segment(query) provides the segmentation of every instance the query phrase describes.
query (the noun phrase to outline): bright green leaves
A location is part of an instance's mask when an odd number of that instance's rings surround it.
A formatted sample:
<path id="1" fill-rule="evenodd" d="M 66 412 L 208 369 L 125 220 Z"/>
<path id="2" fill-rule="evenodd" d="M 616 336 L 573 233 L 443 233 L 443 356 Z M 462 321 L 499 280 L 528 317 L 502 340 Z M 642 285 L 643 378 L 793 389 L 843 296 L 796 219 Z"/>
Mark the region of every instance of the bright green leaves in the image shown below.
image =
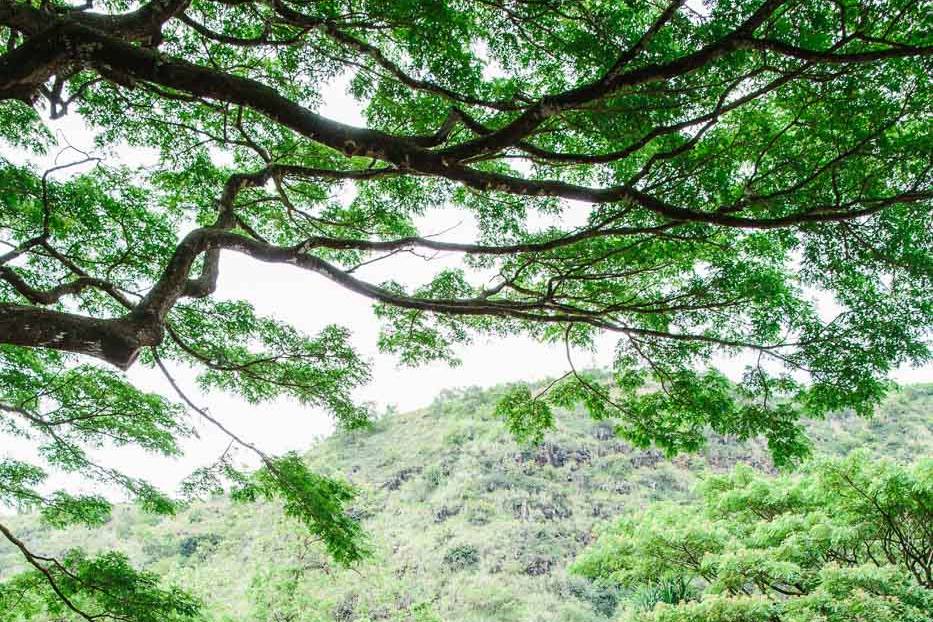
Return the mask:
<path id="1" fill-rule="evenodd" d="M 0 611 L 4 612 L 4 621 L 17 622 L 52 619 L 74 621 L 112 618 L 133 622 L 181 622 L 201 619 L 201 605 L 199 601 L 175 586 L 161 587 L 157 575 L 135 569 L 122 554 L 111 552 L 92 557 L 79 550 L 69 551 L 60 561 L 41 558 L 35 561 L 45 569 L 46 575 L 35 569 L 18 575 L 0 584 Z"/>
<path id="2" fill-rule="evenodd" d="M 933 484 L 929 459 L 907 466 L 884 461 L 872 462 L 861 452 L 844 459 L 817 461 L 799 476 L 766 477 L 740 465 L 729 475 L 710 476 L 702 487 L 702 502 L 686 506 L 655 504 L 614 524 L 574 565 L 575 571 L 594 580 L 624 587 L 634 595 L 658 585 L 680 584 L 690 587 L 666 605 L 632 598 L 620 619 L 641 622 L 709 620 L 759 620 L 793 622 L 864 619 L 926 621 L 933 602 L 930 579 L 932 543 L 927 526 L 933 521 Z"/>
<path id="3" fill-rule="evenodd" d="M 833 518 L 861 524 L 860 537 L 870 538 L 878 545 L 893 537 L 897 543 L 896 559 L 929 588 L 931 583 L 929 552 L 933 544 L 928 528 L 933 514 L 933 461 L 928 457 L 921 458 L 908 469 L 888 461 L 868 462 L 859 454 L 839 463 L 828 463 L 815 470 L 817 492 L 833 499 Z"/>
<path id="4" fill-rule="evenodd" d="M 809 454 L 810 445 L 798 421 L 801 415 L 799 408 L 790 397 L 798 385 L 785 377 L 770 377 L 761 369 L 752 369 L 743 383 L 735 384 L 715 370 L 701 372 L 682 366 L 638 365 L 638 359 L 623 354 L 617 359 L 617 369 L 610 381 L 595 374 L 572 372 L 547 386 L 534 400 L 570 409 L 581 404 L 593 419 L 613 421 L 617 435 L 640 447 L 656 446 L 670 456 L 678 453 L 696 451 L 704 447 L 711 432 L 744 440 L 763 435 L 767 439 L 773 460 L 779 467 L 796 463 Z M 531 403 L 529 398 L 515 403 Z"/>
<path id="5" fill-rule="evenodd" d="M 192 434 L 182 409 L 158 395 L 140 391 L 115 372 L 85 365 L 65 370 L 54 380 L 49 381 L 44 399 L 53 399 L 58 408 L 45 412 L 41 421 L 33 421 L 39 430 L 45 431 L 68 426 L 63 436 L 91 445 L 100 445 L 104 440 L 117 446 L 131 445 L 165 455 L 179 454 L 178 439 Z"/>
<path id="6" fill-rule="evenodd" d="M 173 219 L 154 205 L 150 192 L 129 169 L 98 166 L 87 172 L 59 181 L 53 176 L 43 184 L 41 177 L 30 170 L 0 161 L 0 224 L 11 243 L 20 243 L 42 235 L 47 224 L 48 232 L 43 254 L 29 253 L 15 271 L 28 286 L 42 291 L 73 280 L 80 275 L 95 278 L 131 293 L 152 282 L 168 259 L 177 240 Z M 89 286 L 76 296 L 83 311 L 111 315 L 124 309 L 98 288 Z M 21 303 L 27 301 L 4 281 L 0 289 L 0 300 Z M 50 261 L 48 255 L 53 253 L 64 261 Z"/>
<path id="7" fill-rule="evenodd" d="M 555 415 L 551 407 L 570 409 L 582 404 L 592 418 L 600 420 L 618 417 L 621 412 L 619 405 L 614 401 L 609 388 L 605 386 L 605 378 L 592 374 L 573 371 L 543 387 L 536 387 L 534 392 L 527 384 L 512 385 L 498 401 L 495 411 L 496 415 L 504 420 L 507 429 L 519 443 L 535 445 L 542 442 L 546 433 L 555 427 Z"/>
<path id="8" fill-rule="evenodd" d="M 229 492 L 232 500 L 243 503 L 253 503 L 259 501 L 275 501 L 282 504 L 285 515 L 299 522 L 315 540 L 320 540 L 328 552 L 338 563 L 349 566 L 369 556 L 368 542 L 360 524 L 351 514 L 351 504 L 356 497 L 356 490 L 345 482 L 312 472 L 298 453 L 291 452 L 277 457 L 268 456 L 254 447 L 249 447 L 259 454 L 262 464 L 255 472 L 247 473 L 235 465 L 229 449 L 213 464 L 196 470 L 182 482 L 181 491 L 187 499 L 197 498 Z"/>
<path id="9" fill-rule="evenodd" d="M 775 617 L 775 606 L 769 600 L 756 596 L 737 597 L 728 599 L 718 596 L 711 596 L 698 602 L 689 602 L 674 608 L 669 608 L 662 604 L 650 611 L 636 614 L 625 614 L 619 619 L 623 622 L 774 622 L 781 619 Z"/>
<path id="10" fill-rule="evenodd" d="M 325 409 L 347 428 L 365 425 L 369 413 L 352 399 L 352 390 L 369 380 L 369 366 L 350 345 L 350 334 L 346 329 L 333 325 L 326 327 L 314 337 L 308 337 L 283 322 L 257 315 L 250 303 L 234 301 L 215 302 L 203 301 L 179 304 L 173 310 L 169 319 L 177 343 L 169 351 L 172 355 L 205 367 L 198 377 L 201 388 L 221 390 L 238 395 L 252 403 L 268 402 L 279 397 L 291 397 L 300 403 Z"/>
<path id="11" fill-rule="evenodd" d="M 61 490 L 48 495 L 42 494 L 40 488 L 47 478 L 46 472 L 32 464 L 6 458 L 0 461 L 0 504 L 22 510 L 38 510 L 42 521 L 55 527 L 63 527 L 75 524 L 90 526 L 98 526 L 103 524 L 110 518 L 111 504 L 103 498 L 95 495 L 73 495 Z"/>
<path id="12" fill-rule="evenodd" d="M 153 186 L 159 189 L 161 202 L 169 213 L 179 216 L 185 216 L 202 225 L 210 225 L 216 220 L 217 212 L 216 202 L 221 193 L 229 172 L 213 164 L 207 153 L 198 150 L 185 166 L 172 170 L 158 171 L 149 178 Z"/>
<path id="13" fill-rule="evenodd" d="M 332 207 L 321 215 L 325 220 L 345 223 L 349 233 L 363 231 L 371 232 L 376 236 L 389 239 L 419 234 L 413 222 L 413 218 L 429 213 L 431 209 L 442 206 L 450 194 L 446 184 L 435 180 L 404 176 L 392 175 L 357 184 L 355 196 L 348 206 L 340 209 Z"/>
<path id="14" fill-rule="evenodd" d="M 364 558 L 368 553 L 360 524 L 348 515 L 348 505 L 354 498 L 354 490 L 345 483 L 312 473 L 297 454 L 290 453 L 280 457 L 267 459 L 262 467 L 232 491 L 233 500 L 252 502 L 259 498 L 281 500 L 286 515 L 299 521 L 314 535 L 320 538 L 328 551 L 337 562 L 348 565 Z"/>
<path id="15" fill-rule="evenodd" d="M 381 304 L 375 307 L 376 316 L 384 323 L 379 338 L 380 350 L 397 354 L 403 364 L 413 366 L 437 360 L 442 360 L 455 365 L 459 362 L 453 346 L 460 344 L 469 344 L 476 330 L 491 330 L 496 324 L 496 320 L 484 315 L 461 316 L 438 313 L 388 304 Z M 431 282 L 416 289 L 410 296 L 429 299 L 456 301 L 466 298 L 471 298 L 479 293 L 467 282 L 463 270 L 445 270 L 438 273 Z M 409 294 L 398 283 L 385 283 L 382 287 L 390 293 L 406 298 Z"/>
<path id="16" fill-rule="evenodd" d="M 532 394 L 529 388 L 525 385 L 519 385 L 512 388 L 501 398 L 496 407 L 495 415 L 505 420 L 506 427 L 518 442 L 534 444 L 542 442 L 546 432 L 554 427 L 554 415 L 546 400 Z"/>
<path id="17" fill-rule="evenodd" d="M 734 419 L 742 416 L 731 392 L 732 387 L 725 377 L 715 371 L 701 374 L 688 370 L 679 370 L 661 379 L 662 387 L 642 393 L 628 393 L 622 398 L 631 415 L 622 421 L 620 433 L 642 448 L 654 442 L 670 454 L 685 451 L 694 451 L 704 444 L 707 424 L 723 432 L 735 426 Z"/>
<path id="18" fill-rule="evenodd" d="M 109 520 L 111 511 L 111 505 L 104 497 L 87 495 L 75 496 L 63 491 L 56 491 L 43 505 L 40 512 L 43 521 L 52 526 L 59 528 L 74 524 L 80 524 L 90 526 L 101 526 Z"/>
<path id="19" fill-rule="evenodd" d="M 110 516 L 110 504 L 101 497 L 87 495 L 75 496 L 60 490 L 46 497 L 39 493 L 39 486 L 45 481 L 47 473 L 35 465 L 7 458 L 0 459 L 0 505 L 26 510 L 38 509 L 44 522 L 57 527 L 62 527 L 73 524 L 81 524 L 91 526 L 103 524 Z"/>
<path id="20" fill-rule="evenodd" d="M 468 339 L 467 333 L 459 327 L 455 327 L 453 331 L 445 331 L 441 322 L 434 322 L 435 318 L 426 312 L 417 310 L 401 310 L 388 306 L 379 306 L 376 312 L 381 318 L 390 320 L 383 326 L 378 343 L 380 350 L 397 354 L 401 364 L 408 366 L 415 366 L 438 360 L 445 361 L 454 366 L 460 362 L 452 347 L 458 341 L 463 342 Z"/>
<path id="21" fill-rule="evenodd" d="M 919 586 L 899 569 L 895 567 L 877 567 L 865 564 L 854 568 L 826 566 L 819 572 L 819 586 L 811 593 L 789 601 L 783 607 L 783 620 L 790 622 L 808 622 L 812 620 L 824 620 L 828 622 L 846 622 L 859 618 L 876 622 L 927 622 L 933 607 L 933 590 Z"/>
<path id="22" fill-rule="evenodd" d="M 249 474 L 236 466 L 233 460 L 232 449 L 229 449 L 213 463 L 195 469 L 180 482 L 179 491 L 185 500 L 205 499 L 225 494 L 230 486 L 245 486 L 249 481 Z"/>
<path id="23" fill-rule="evenodd" d="M 821 369 L 807 398 L 813 409 L 827 410 L 849 407 L 862 411 L 868 410 L 886 390 L 885 375 L 899 364 L 919 364 L 929 359 L 929 329 L 933 307 L 933 273 L 928 262 L 933 255 L 933 230 L 930 226 L 928 207 L 921 204 L 892 207 L 873 218 L 836 227 L 814 227 L 806 239 L 802 276 L 815 285 L 831 291 L 841 308 L 828 323 L 812 322 L 805 328 L 801 348 L 792 358 L 804 365 Z"/>
<path id="24" fill-rule="evenodd" d="M 589 578 L 624 587 L 632 588 L 642 584 L 648 585 L 669 582 L 686 575 L 689 582 L 699 570 L 705 554 L 721 552 L 727 534 L 710 525 L 699 522 L 696 516 L 672 504 L 655 504 L 645 514 L 620 520 L 599 539 L 595 545 L 573 564 L 573 571 Z"/>
<path id="25" fill-rule="evenodd" d="M 29 489 L 39 484 L 45 479 L 46 475 L 42 469 L 34 465 L 10 459 L 5 459 L 0 462 L 0 481 L 3 487 L 4 502 L 8 504 L 17 504 L 27 502 L 31 493 Z"/>
<path id="26" fill-rule="evenodd" d="M 138 446 L 148 451 L 170 456 L 179 454 L 178 440 L 192 434 L 183 409 L 158 395 L 144 392 L 132 385 L 120 374 L 91 365 L 67 366 L 57 354 L 0 345 L 0 380 L 5 388 L 1 405 L 10 417 L 19 417 L 20 429 L 46 439 L 50 447 L 81 446 L 101 447 L 105 444 Z M 69 469 L 78 470 L 82 468 L 80 462 L 67 465 Z M 50 450 L 49 454 L 62 455 L 68 451 Z"/>
<path id="27" fill-rule="evenodd" d="M 588 372 L 579 372 L 573 371 L 549 387 L 546 392 L 547 400 L 557 406 L 567 409 L 571 409 L 581 403 L 589 416 L 596 420 L 604 420 L 620 415 L 620 406 L 612 397 L 610 388 L 605 387 L 605 376 Z"/>
<path id="28" fill-rule="evenodd" d="M 160 396 L 142 391 L 131 384 L 120 374 L 91 365 L 74 365 L 56 352 L 0 346 L 0 384 L 4 389 L 0 399 L 0 427 L 3 431 L 35 442 L 40 456 L 51 469 L 71 473 L 80 473 L 83 477 L 123 491 L 149 512 L 173 513 L 177 504 L 146 481 L 128 476 L 97 461 L 92 452 L 117 446 L 132 446 L 166 456 L 178 456 L 180 440 L 192 434 L 184 409 Z M 49 522 L 59 525 L 75 522 L 98 525 L 109 513 L 109 504 L 97 496 L 74 496 L 63 491 L 46 494 L 39 490 L 46 477 L 45 469 L 27 463 L 6 462 L 0 472 L 0 498 L 4 503 L 38 509 Z"/>
<path id="29" fill-rule="evenodd" d="M 451 194 L 451 202 L 471 215 L 475 219 L 479 240 L 491 243 L 505 244 L 516 239 L 528 238 L 528 225 L 534 216 L 558 216 L 563 208 L 559 201 L 548 197 L 517 197 L 504 193 L 492 191 L 479 194 L 468 188 L 458 187 Z M 515 172 L 503 163 L 492 163 L 478 167 L 491 173 L 508 174 Z"/>
<path id="30" fill-rule="evenodd" d="M 54 142 L 51 133 L 44 125 L 35 109 L 17 100 L 6 100 L 0 103 L 0 138 L 9 145 L 39 154 L 44 153 Z"/>

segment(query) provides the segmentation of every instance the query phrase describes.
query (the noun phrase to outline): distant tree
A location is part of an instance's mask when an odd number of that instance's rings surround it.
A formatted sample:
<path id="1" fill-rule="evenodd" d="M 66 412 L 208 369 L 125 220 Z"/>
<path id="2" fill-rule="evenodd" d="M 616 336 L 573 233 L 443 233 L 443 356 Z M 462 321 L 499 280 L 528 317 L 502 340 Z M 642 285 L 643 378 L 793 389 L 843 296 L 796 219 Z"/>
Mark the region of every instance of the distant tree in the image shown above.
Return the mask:
<path id="1" fill-rule="evenodd" d="M 311 2 L 292 0 L 0 0 L 0 135 L 10 147 L 41 152 L 53 147 L 38 110 L 56 118 L 74 112 L 95 131 L 101 149 L 125 143 L 158 153 L 158 165 L 139 171 L 66 150 L 51 170 L 0 161 L 0 429 L 37 442 L 37 460 L 0 462 L 0 503 L 37 508 L 54 524 L 106 521 L 110 506 L 102 497 L 44 491 L 42 463 L 124 489 L 150 511 L 173 512 L 176 502 L 149 484 L 90 458 L 87 448 L 129 444 L 166 455 L 177 454 L 193 410 L 229 434 L 222 420 L 198 407 L 170 375 L 172 364 L 200 369 L 199 384 L 259 403 L 286 396 L 328 410 L 345 426 L 365 424 L 367 413 L 350 396 L 370 374 L 340 326 L 310 336 L 255 312 L 250 303 L 212 298 L 226 252 L 303 270 L 374 301 L 385 328 L 378 344 L 408 364 L 454 358 L 454 347 L 478 335 L 522 334 L 567 345 L 569 373 L 542 395 L 521 387 L 508 394 L 499 410 L 519 437 L 534 441 L 552 422 L 551 406 L 582 403 L 638 445 L 656 444 L 670 452 L 698 448 L 707 427 L 742 438 L 765 435 L 777 461 L 790 462 L 807 451 L 797 419 L 848 406 L 866 414 L 884 393 L 892 366 L 929 360 L 926 333 L 933 311 L 931 199 L 931 4 L 923 0 L 736 0 L 700 3 L 536 0 L 355 0 Z M 344 564 L 364 556 L 359 526 L 346 512 L 352 489 L 309 472 L 298 456 L 270 457 L 248 440 L 230 434 L 232 443 L 258 454 L 263 466 L 255 476 L 238 471 L 227 456 L 186 482 L 190 494 L 232 487 L 236 499 L 277 498 Z M 92 569 L 145 591 L 149 577 L 132 573 L 119 558 L 41 557 L 5 529 L 35 572 L 3 593 L 5 607 L 33 607 L 23 588 L 42 590 L 71 618 L 149 619 L 103 595 L 140 596 L 136 591 L 100 591 Z M 417 289 L 366 280 L 366 265 L 440 252 L 463 256 L 463 269 L 445 269 Z M 572 367 L 570 349 L 590 346 L 600 330 L 620 335 L 612 392 Z M 317 113 L 337 76 L 350 76 L 350 94 L 362 106 L 366 128 L 339 123 Z M 478 225 L 475 240 L 442 241 L 419 222 L 440 207 L 459 210 Z M 138 390 L 120 373 L 136 363 L 162 370 L 178 394 L 170 399 Z M 712 366 L 714 356 L 744 352 L 754 361 L 737 388 Z M 315 312 L 312 279 L 301 295 Z"/>
<path id="2" fill-rule="evenodd" d="M 660 502 L 611 526 L 575 563 L 574 570 L 594 581 L 628 590 L 630 597 L 619 619 L 634 622 L 846 622 L 857 620 L 880 622 L 928 622 L 933 612 L 933 459 L 924 459 L 908 467 L 885 461 L 872 461 L 860 452 L 847 458 L 814 462 L 799 476 L 767 477 L 741 465 L 730 475 L 708 477 L 702 486 L 702 501 L 684 507 Z"/>

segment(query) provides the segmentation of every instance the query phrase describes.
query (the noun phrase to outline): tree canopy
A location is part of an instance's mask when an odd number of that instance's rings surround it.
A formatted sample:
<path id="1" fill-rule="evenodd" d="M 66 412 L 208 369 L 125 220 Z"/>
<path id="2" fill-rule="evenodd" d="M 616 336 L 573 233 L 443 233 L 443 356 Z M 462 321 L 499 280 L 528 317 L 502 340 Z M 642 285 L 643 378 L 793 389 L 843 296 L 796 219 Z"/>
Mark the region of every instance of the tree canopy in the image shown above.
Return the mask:
<path id="1" fill-rule="evenodd" d="M 884 393 L 894 366 L 929 361 L 928 330 L 933 310 L 931 199 L 931 4 L 923 0 L 736 0 L 704 3 L 534 0 L 350 0 L 307 3 L 287 0 L 0 0 L 0 130 L 7 152 L 0 165 L 0 429 L 35 441 L 37 462 L 0 462 L 0 503 L 39 508 L 48 521 L 100 523 L 110 510 L 104 497 L 43 489 L 48 467 L 120 487 L 153 512 L 172 512 L 178 502 L 148 483 L 92 459 L 88 448 L 130 444 L 165 455 L 177 454 L 192 410 L 229 434 L 222 419 L 200 408 L 170 374 L 174 364 L 196 368 L 200 385 L 261 403 L 285 396 L 326 410 L 348 427 L 364 425 L 369 415 L 351 393 L 369 378 L 369 368 L 350 344 L 348 327 L 331 326 L 312 336 L 257 313 L 249 301 L 220 301 L 213 296 L 227 254 L 307 271 L 309 302 L 317 277 L 373 301 L 384 328 L 378 344 L 406 364 L 455 359 L 456 347 L 479 335 L 521 334 L 566 344 L 569 373 L 541 393 L 518 386 L 498 408 L 518 438 L 534 441 L 552 424 L 551 406 L 581 404 L 639 446 L 654 444 L 670 453 L 698 448 L 708 428 L 742 438 L 765 435 L 778 463 L 792 463 L 808 451 L 798 419 L 846 407 L 868 414 Z M 275 497 L 345 564 L 366 555 L 358 524 L 345 511 L 353 493 L 346 484 L 311 473 L 296 455 L 274 456 L 232 433 L 230 442 L 258 455 L 263 467 L 255 474 L 242 473 L 227 456 L 191 475 L 183 490 L 193 495 L 229 488 L 239 500 Z M 165 596 L 117 557 L 46 559 L 22 547 L 39 583 L 73 615 L 93 620 L 111 615 L 115 597 L 150 599 L 163 620 L 191 612 L 160 610 Z M 62 153 L 53 169 L 40 170 L 14 154 L 56 148 L 42 118 L 77 114 L 95 133 L 100 154 Z M 366 280 L 366 266 L 430 252 L 462 256 L 461 268 L 440 270 L 422 285 Z M 612 388 L 573 367 L 572 350 L 589 347 L 601 331 L 619 335 Z M 442 240 L 424 225 L 438 209 L 456 209 L 476 224 L 476 239 Z M 347 79 L 366 126 L 352 126 L 321 115 L 338 79 Z M 139 390 L 121 372 L 136 364 L 164 371 L 176 393 L 169 398 Z M 120 144 L 153 150 L 159 163 L 142 171 L 100 156 Z M 715 368 L 716 357 L 743 353 L 752 362 L 737 385 Z M 114 579 L 104 594 L 81 577 L 91 571 Z"/>
<path id="2" fill-rule="evenodd" d="M 845 459 L 827 459 L 811 464 L 801 476 L 770 478 L 741 465 L 728 475 L 709 477 L 702 486 L 702 501 L 693 505 L 657 504 L 638 514 L 621 519 L 576 563 L 576 571 L 592 579 L 625 588 L 633 597 L 619 619 L 635 622 L 787 622 L 873 620 L 880 622 L 923 622 L 929 620 L 933 604 L 933 464 L 926 458 L 908 467 L 857 453 Z"/>

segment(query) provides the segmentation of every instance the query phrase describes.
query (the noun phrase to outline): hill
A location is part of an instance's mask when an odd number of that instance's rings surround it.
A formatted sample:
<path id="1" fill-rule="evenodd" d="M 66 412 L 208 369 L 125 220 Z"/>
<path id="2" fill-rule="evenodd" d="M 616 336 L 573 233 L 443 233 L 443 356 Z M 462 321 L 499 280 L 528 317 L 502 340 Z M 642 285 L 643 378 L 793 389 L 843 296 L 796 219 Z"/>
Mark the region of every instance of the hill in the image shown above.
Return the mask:
<path id="1" fill-rule="evenodd" d="M 655 499 L 688 500 L 693 480 L 706 469 L 722 471 L 741 461 L 763 470 L 773 469 L 763 445 L 716 437 L 702 453 L 668 460 L 655 450 L 637 450 L 614 436 L 611 424 L 591 420 L 581 413 L 560 413 L 557 427 L 538 448 L 521 448 L 512 440 L 492 410 L 502 389 L 446 391 L 426 410 L 384 417 L 369 430 L 338 433 L 311 448 L 307 458 L 316 471 L 349 479 L 361 492 L 354 508 L 372 538 L 373 559 L 353 570 L 338 569 L 271 504 L 235 505 L 221 498 L 196 504 L 173 518 L 149 517 L 130 507 L 119 507 L 104 529 L 53 532 L 26 516 L 14 519 L 19 534 L 41 551 L 55 553 L 74 546 L 123 549 L 136 562 L 164 573 L 208 600 L 213 619 L 276 622 L 455 621 L 602 621 L 612 614 L 618 595 L 567 572 L 567 566 L 608 518 Z M 844 454 L 858 447 L 903 461 L 933 448 L 933 384 L 905 387 L 890 397 L 871 421 L 844 414 L 807 424 L 819 454 Z M 14 551 L 0 543 L 0 575 L 19 564 Z"/>

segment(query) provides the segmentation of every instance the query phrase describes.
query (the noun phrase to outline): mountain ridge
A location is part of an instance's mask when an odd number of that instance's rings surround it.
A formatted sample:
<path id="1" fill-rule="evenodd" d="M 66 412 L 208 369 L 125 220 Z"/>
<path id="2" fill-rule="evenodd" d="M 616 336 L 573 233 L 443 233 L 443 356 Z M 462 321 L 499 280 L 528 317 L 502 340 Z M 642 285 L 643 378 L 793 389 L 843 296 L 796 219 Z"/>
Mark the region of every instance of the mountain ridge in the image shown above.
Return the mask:
<path id="1" fill-rule="evenodd" d="M 338 568 L 271 504 L 237 505 L 220 498 L 196 503 L 173 518 L 147 516 L 130 507 L 117 507 L 110 522 L 100 530 L 76 529 L 54 533 L 24 515 L 14 520 L 21 536 L 46 553 L 56 554 L 77 544 L 93 550 L 117 544 L 136 563 L 165 573 L 209 602 L 212 619 L 294 622 L 448 621 L 595 621 L 610 620 L 618 594 L 570 574 L 566 567 L 608 519 L 656 499 L 688 500 L 693 482 L 704 469 L 721 471 L 740 461 L 766 471 L 773 470 L 762 441 L 741 443 L 715 436 L 701 453 L 668 459 L 655 449 L 637 449 L 613 435 L 610 423 L 590 420 L 581 412 L 560 412 L 554 429 L 537 448 L 516 445 L 492 410 L 504 387 L 489 389 L 469 388 L 442 393 L 429 408 L 382 417 L 369 430 L 338 432 L 312 446 L 307 458 L 314 470 L 351 481 L 360 491 L 352 510 L 370 535 L 374 558 L 352 570 Z M 902 461 L 929 450 L 933 443 L 933 384 L 903 387 L 884 403 L 875 418 L 865 421 L 846 414 L 807 424 L 818 453 L 843 454 L 860 447 Z M 0 571 L 12 563 L 11 552 L 0 547 Z"/>

